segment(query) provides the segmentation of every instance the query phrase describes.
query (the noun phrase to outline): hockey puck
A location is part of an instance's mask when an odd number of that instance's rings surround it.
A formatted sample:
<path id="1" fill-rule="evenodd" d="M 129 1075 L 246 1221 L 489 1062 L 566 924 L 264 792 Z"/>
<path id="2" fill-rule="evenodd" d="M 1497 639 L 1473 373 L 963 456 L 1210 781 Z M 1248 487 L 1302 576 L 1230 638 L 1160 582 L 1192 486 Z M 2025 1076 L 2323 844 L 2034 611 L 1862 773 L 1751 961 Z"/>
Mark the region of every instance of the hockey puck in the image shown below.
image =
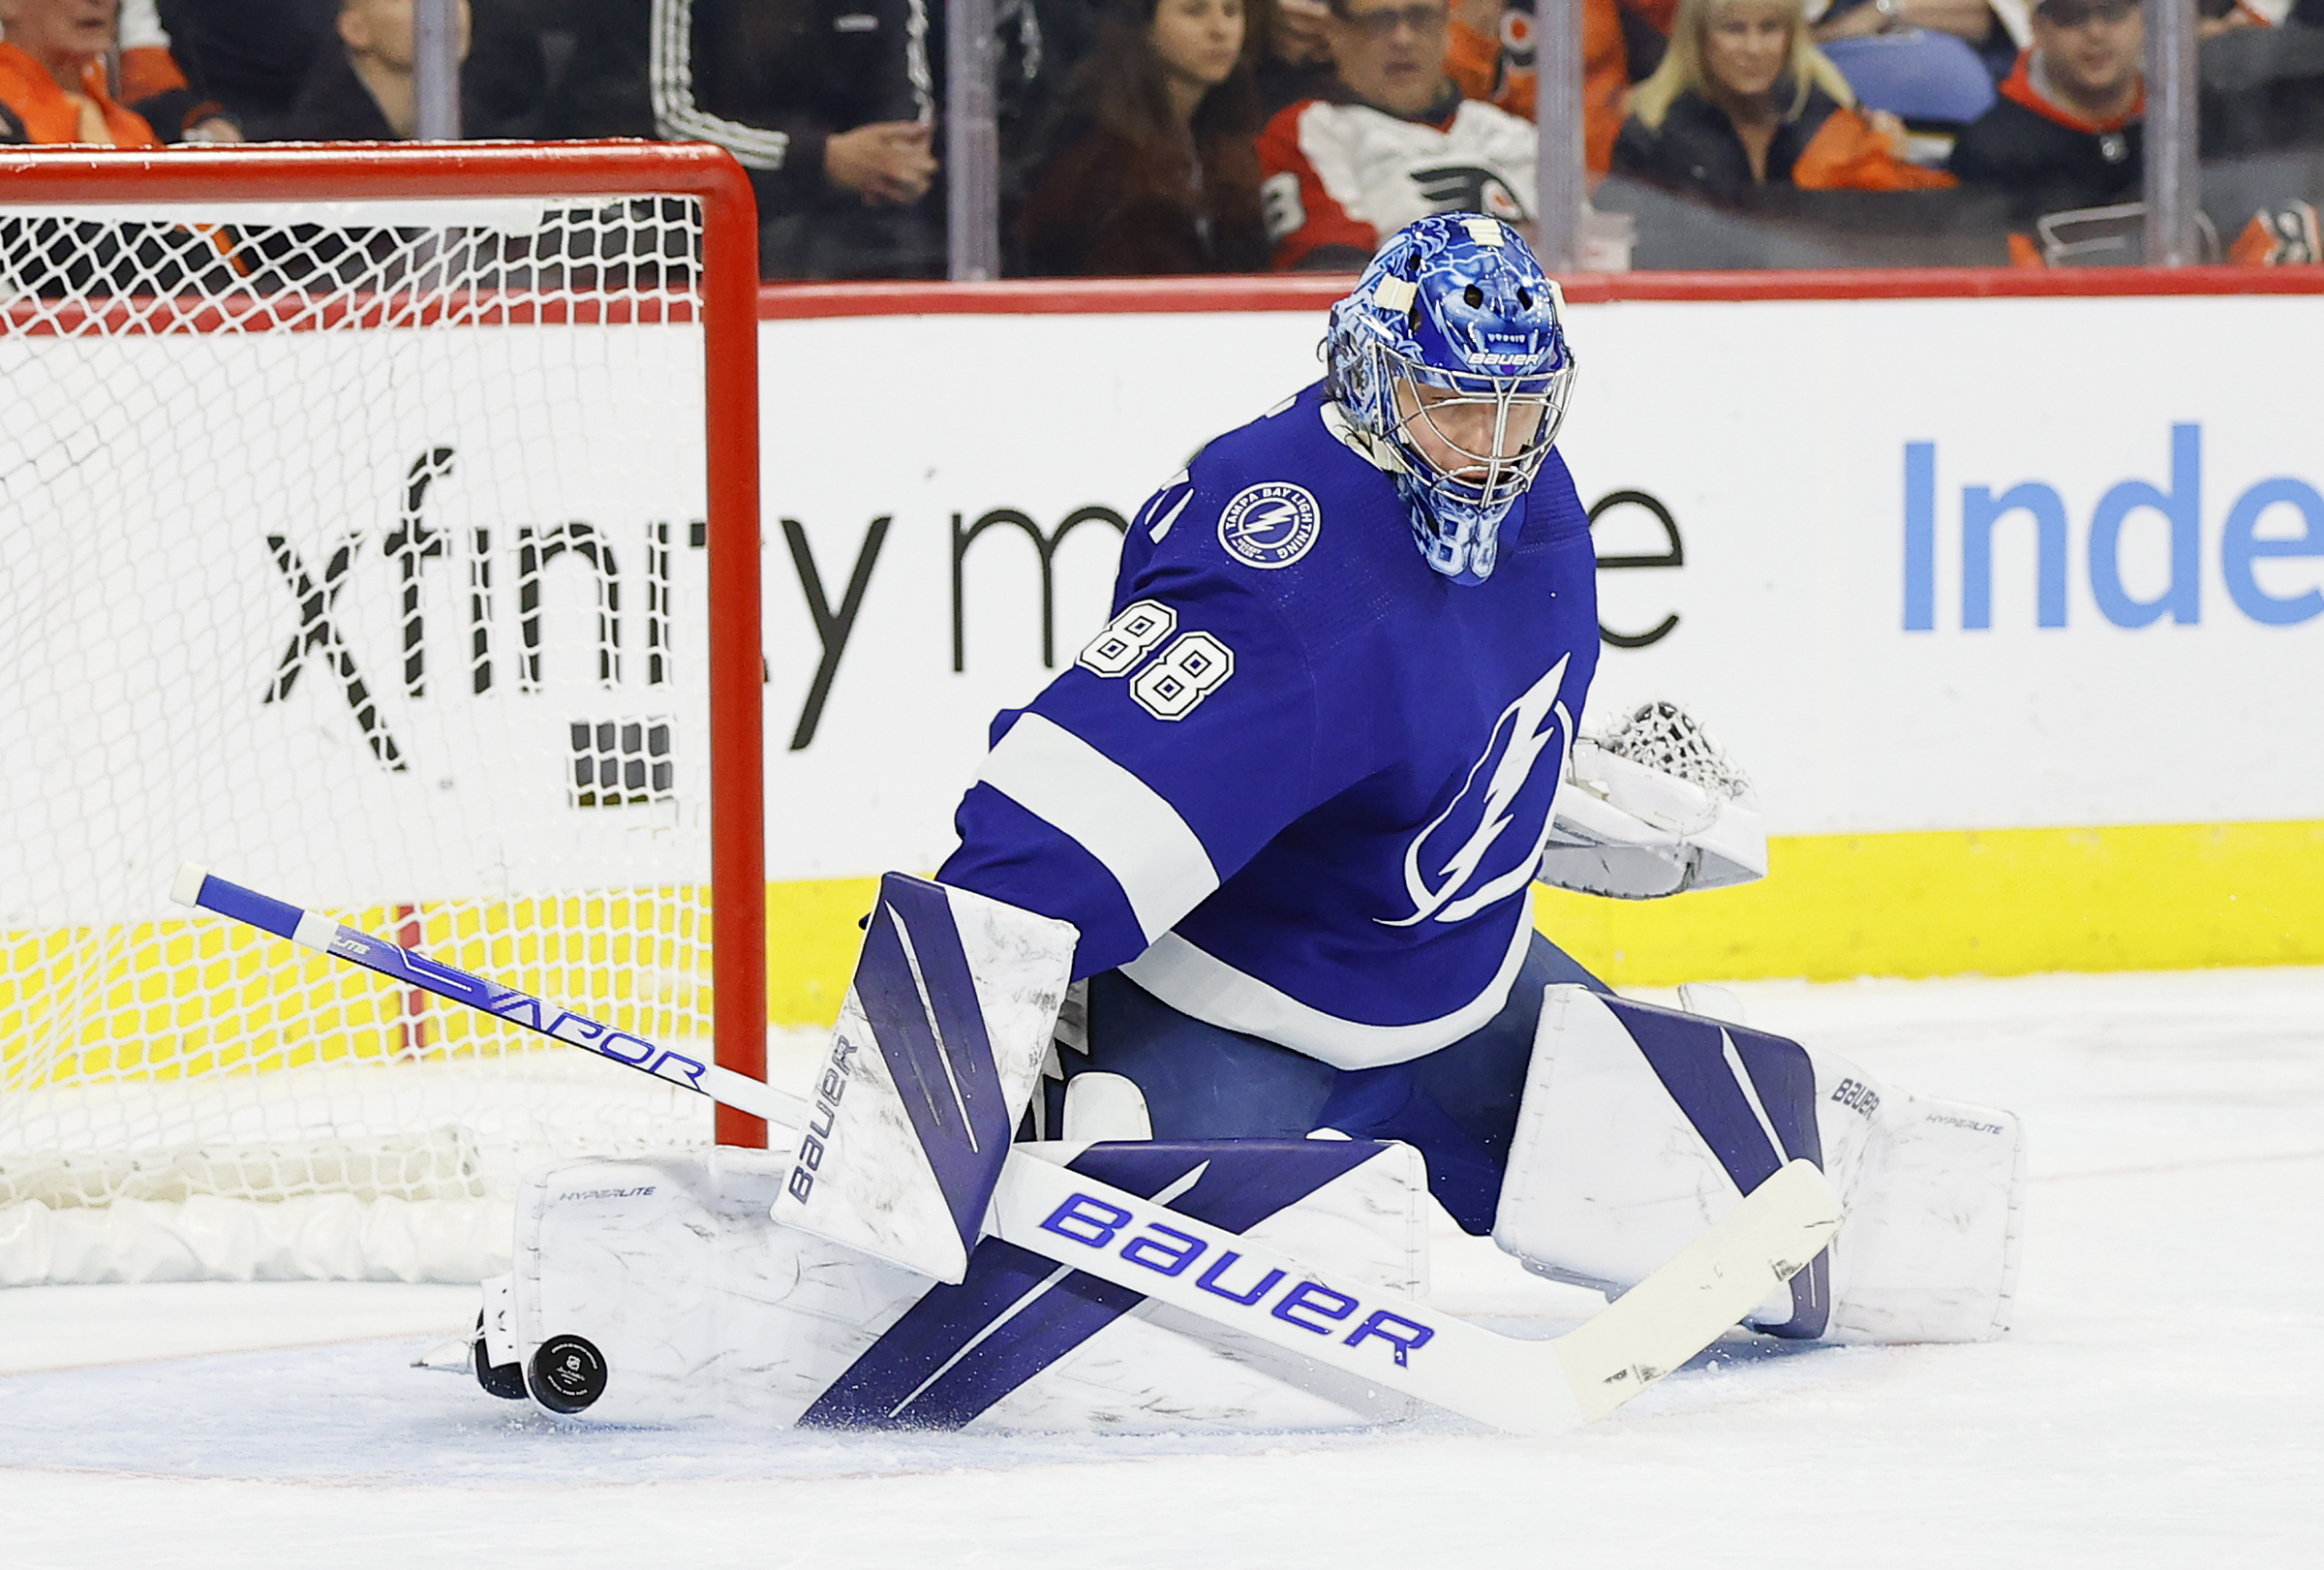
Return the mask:
<path id="1" fill-rule="evenodd" d="M 543 1341 L 535 1353 L 531 1368 L 531 1392 L 542 1405 L 563 1415 L 583 1411 L 604 1393 L 609 1372 L 603 1356 L 594 1344 L 579 1336 L 560 1335 Z"/>

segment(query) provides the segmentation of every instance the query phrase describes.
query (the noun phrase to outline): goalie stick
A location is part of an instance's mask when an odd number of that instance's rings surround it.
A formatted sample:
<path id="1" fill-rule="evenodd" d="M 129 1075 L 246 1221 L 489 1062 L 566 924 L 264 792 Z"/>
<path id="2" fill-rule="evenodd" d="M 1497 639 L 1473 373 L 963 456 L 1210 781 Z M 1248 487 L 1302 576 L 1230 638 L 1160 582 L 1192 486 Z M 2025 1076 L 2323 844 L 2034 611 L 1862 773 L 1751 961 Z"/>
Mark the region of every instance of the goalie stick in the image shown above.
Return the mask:
<path id="1" fill-rule="evenodd" d="M 1380 1288 L 1332 1278 L 1169 1208 L 1016 1149 L 1007 1158 L 985 1223 L 992 1236 L 1372 1385 L 1404 1394 L 1512 1432 L 1557 1432 L 1604 1416 L 1707 1346 L 1819 1253 L 1841 1225 L 1841 1207 L 1813 1164 L 1795 1160 L 1771 1177 L 1670 1261 L 1581 1327 L 1549 1340 L 1512 1339 Z M 189 862 L 174 878 L 171 898 L 360 966 L 698 1093 L 795 1132 L 807 1109 L 799 1098 L 311 912 L 223 879 Z M 1226 1285 L 1228 1270 L 1251 1287 Z"/>
<path id="2" fill-rule="evenodd" d="M 749 1077 L 692 1058 L 471 973 L 427 959 L 424 955 L 209 874 L 201 864 L 182 864 L 169 890 L 173 903 L 200 908 L 357 965 L 407 985 L 476 1008 L 541 1034 L 705 1095 L 723 1104 L 795 1130 L 805 1110 L 803 1102 Z"/>

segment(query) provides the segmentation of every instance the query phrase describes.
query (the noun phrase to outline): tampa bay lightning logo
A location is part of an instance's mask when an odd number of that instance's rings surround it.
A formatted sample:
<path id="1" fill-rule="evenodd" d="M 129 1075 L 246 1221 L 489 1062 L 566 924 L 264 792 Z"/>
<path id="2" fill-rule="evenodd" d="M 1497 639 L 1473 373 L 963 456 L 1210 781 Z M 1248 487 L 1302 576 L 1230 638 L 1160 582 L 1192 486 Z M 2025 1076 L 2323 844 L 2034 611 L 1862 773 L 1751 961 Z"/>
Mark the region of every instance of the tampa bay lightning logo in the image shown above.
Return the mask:
<path id="1" fill-rule="evenodd" d="M 1255 568 L 1273 570 L 1290 566 L 1307 553 L 1320 535 L 1320 508 L 1314 497 L 1302 487 L 1285 482 L 1269 482 L 1247 487 L 1233 498 L 1221 513 L 1217 531 L 1221 545 L 1238 561 Z"/>
<path id="2" fill-rule="evenodd" d="M 1526 886 L 1540 859 L 1549 829 L 1551 809 L 1573 732 L 1573 719 L 1557 695 L 1572 657 L 1568 655 L 1499 715 L 1483 752 L 1471 768 L 1453 801 L 1409 842 L 1402 863 L 1406 887 L 1415 908 L 1410 915 L 1381 924 L 1397 928 L 1432 919 L 1447 923 L 1462 921 Z"/>

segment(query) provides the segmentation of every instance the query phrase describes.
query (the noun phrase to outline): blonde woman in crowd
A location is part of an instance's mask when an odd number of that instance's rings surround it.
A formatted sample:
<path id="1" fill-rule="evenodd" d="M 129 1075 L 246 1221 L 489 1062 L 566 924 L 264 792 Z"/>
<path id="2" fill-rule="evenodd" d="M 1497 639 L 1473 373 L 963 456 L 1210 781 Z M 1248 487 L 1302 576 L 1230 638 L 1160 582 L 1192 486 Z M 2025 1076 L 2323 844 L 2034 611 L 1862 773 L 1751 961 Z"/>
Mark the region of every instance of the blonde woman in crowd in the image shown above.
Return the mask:
<path id="1" fill-rule="evenodd" d="M 1801 0 L 1682 0 L 1661 66 L 1635 89 L 1612 157 L 1613 171 L 1714 200 L 1734 200 L 1764 185 L 1811 189 L 1904 190 L 1950 187 L 1952 176 L 1913 166 L 1903 158 L 1904 127 L 1892 114 L 1859 112 L 1848 82 L 1812 43 Z"/>

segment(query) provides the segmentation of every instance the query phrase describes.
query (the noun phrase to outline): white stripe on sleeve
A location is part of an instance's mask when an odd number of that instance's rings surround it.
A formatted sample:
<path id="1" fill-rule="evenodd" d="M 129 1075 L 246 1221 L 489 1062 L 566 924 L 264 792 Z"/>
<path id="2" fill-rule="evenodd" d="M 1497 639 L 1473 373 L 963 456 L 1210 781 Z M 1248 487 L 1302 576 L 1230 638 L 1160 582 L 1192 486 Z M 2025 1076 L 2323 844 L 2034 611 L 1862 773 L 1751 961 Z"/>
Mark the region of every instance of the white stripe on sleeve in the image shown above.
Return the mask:
<path id="1" fill-rule="evenodd" d="M 1129 771 L 1076 735 L 1038 714 L 1024 713 L 990 754 L 979 779 L 1078 843 L 1105 867 L 1119 885 L 1149 943 L 1219 887 L 1218 876 L 1201 841 L 1171 804 Z"/>
<path id="2" fill-rule="evenodd" d="M 783 169 L 790 140 L 785 133 L 745 125 L 701 110 L 693 100 L 691 30 L 693 0 L 654 0 L 650 15 L 651 34 L 649 82 L 657 134 L 667 140 L 706 140 L 725 146 L 746 168 L 768 170 Z"/>

